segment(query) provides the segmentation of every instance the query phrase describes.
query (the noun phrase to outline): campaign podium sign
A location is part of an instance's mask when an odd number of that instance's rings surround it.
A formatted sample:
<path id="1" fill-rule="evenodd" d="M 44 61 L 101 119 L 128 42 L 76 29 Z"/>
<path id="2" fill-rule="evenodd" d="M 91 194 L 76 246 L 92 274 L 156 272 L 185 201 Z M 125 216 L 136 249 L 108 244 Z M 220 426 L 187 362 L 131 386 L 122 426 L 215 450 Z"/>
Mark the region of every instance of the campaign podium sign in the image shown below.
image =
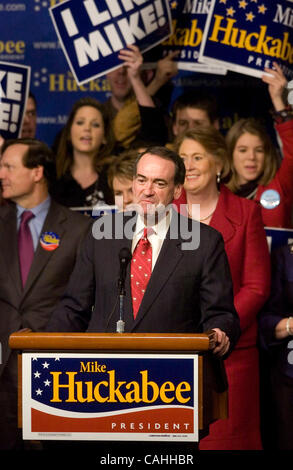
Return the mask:
<path id="1" fill-rule="evenodd" d="M 110 435 L 112 440 L 170 440 L 198 441 L 198 368 L 198 355 L 111 354 L 45 353 L 24 353 L 22 362 L 23 390 L 23 439 L 47 439 L 108 440 Z"/>
<path id="2" fill-rule="evenodd" d="M 70 333 L 33 333 L 29 329 L 11 334 L 9 342 L 10 348 L 22 351 L 19 355 L 19 426 L 23 428 L 23 439 L 36 440 L 111 440 L 195 442 L 208 433 L 209 424 L 218 419 L 227 417 L 227 380 L 222 360 L 214 358 L 210 351 L 215 347 L 214 332 L 198 334 Z"/>

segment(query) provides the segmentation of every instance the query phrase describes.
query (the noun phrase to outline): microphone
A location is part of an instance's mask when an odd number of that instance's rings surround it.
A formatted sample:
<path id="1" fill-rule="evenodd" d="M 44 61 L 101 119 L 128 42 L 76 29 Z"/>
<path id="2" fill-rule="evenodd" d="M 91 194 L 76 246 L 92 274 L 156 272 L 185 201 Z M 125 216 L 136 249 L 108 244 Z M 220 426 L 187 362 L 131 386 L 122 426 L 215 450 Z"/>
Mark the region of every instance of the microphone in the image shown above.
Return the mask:
<path id="1" fill-rule="evenodd" d="M 124 296 L 126 295 L 125 288 L 126 269 L 132 257 L 132 254 L 129 248 L 125 247 L 120 250 L 119 254 L 120 268 L 120 274 L 118 282 L 120 302 L 120 318 L 117 322 L 116 327 L 116 332 L 121 333 L 125 332 L 124 331 L 124 327 L 125 323 L 123 320 L 123 304 Z"/>
<path id="2" fill-rule="evenodd" d="M 120 268 L 120 274 L 118 283 L 120 290 L 120 294 L 125 295 L 125 290 L 124 285 L 125 287 L 126 270 L 129 263 L 132 258 L 132 254 L 129 248 L 125 247 L 120 250 L 119 254 Z"/>

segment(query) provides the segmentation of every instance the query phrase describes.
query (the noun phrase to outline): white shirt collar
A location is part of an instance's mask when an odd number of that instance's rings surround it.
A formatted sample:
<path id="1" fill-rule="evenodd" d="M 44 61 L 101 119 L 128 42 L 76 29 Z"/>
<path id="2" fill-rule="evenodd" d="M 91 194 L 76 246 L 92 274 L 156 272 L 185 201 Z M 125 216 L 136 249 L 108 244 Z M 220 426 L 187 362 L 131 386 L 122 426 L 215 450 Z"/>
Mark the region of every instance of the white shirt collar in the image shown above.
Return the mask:
<path id="1" fill-rule="evenodd" d="M 163 240 L 165 239 L 167 232 L 169 228 L 172 216 L 172 211 L 168 211 L 166 215 L 166 216 L 163 217 L 159 219 L 158 223 L 148 227 L 151 229 L 150 234 L 148 237 L 154 234 L 159 238 Z M 138 240 L 142 237 L 145 226 L 144 220 L 142 216 L 138 214 L 135 230 L 133 238 Z"/>

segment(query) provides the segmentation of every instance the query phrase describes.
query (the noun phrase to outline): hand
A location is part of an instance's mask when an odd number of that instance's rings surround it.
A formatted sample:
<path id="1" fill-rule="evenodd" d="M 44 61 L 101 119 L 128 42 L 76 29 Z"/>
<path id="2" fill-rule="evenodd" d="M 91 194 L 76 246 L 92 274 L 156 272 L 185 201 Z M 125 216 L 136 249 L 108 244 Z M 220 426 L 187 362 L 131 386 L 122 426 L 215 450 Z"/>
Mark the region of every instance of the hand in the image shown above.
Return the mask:
<path id="1" fill-rule="evenodd" d="M 177 63 L 173 59 L 178 56 L 180 51 L 172 51 L 174 52 L 169 52 L 167 56 L 166 56 L 162 59 L 158 61 L 157 66 L 156 73 L 154 79 L 155 79 L 162 85 L 164 84 L 178 73 L 178 67 Z"/>
<path id="2" fill-rule="evenodd" d="M 273 104 L 276 111 L 280 111 L 286 107 L 286 104 L 283 97 L 284 91 L 287 86 L 287 80 L 283 73 L 283 72 L 279 65 L 275 62 L 273 62 L 274 69 L 265 68 L 265 72 L 271 75 L 262 75 L 262 81 L 268 84 L 268 90 Z"/>
<path id="3" fill-rule="evenodd" d="M 213 328 L 213 331 L 217 333 L 216 334 L 215 341 L 216 345 L 213 351 L 213 354 L 220 357 L 224 355 L 228 352 L 230 344 L 230 341 L 228 337 L 225 332 L 218 328 Z"/>
<path id="4" fill-rule="evenodd" d="M 276 339 L 280 340 L 290 337 L 288 336 L 292 336 L 287 330 L 287 321 L 289 320 L 289 331 L 290 331 L 293 325 L 293 321 L 292 320 L 290 321 L 288 317 L 284 318 L 278 322 L 275 328 L 275 335 Z"/>
<path id="5" fill-rule="evenodd" d="M 147 88 L 151 96 L 154 96 L 161 87 L 166 83 L 174 76 L 177 74 L 178 70 L 177 62 L 173 60 L 178 55 L 180 51 L 174 51 L 169 53 L 166 57 L 158 61 L 156 70 L 155 75 L 151 82 L 149 84 Z"/>
<path id="6" fill-rule="evenodd" d="M 128 75 L 130 80 L 140 77 L 140 72 L 141 66 L 143 62 L 143 58 L 141 53 L 138 47 L 134 45 L 127 45 L 127 49 L 122 49 L 119 53 L 118 58 L 123 61 L 124 61 L 124 64 L 127 68 Z"/>

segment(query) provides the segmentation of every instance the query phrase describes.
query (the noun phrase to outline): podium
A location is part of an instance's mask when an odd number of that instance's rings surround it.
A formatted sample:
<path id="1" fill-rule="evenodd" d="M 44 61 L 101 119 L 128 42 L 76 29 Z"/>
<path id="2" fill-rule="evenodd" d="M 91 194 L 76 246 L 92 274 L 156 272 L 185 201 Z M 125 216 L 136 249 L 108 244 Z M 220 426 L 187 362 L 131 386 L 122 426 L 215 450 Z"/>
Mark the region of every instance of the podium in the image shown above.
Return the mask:
<path id="1" fill-rule="evenodd" d="M 26 329 L 12 334 L 9 340 L 10 349 L 18 350 L 18 424 L 25 429 L 24 439 L 110 440 L 151 440 L 198 441 L 208 433 L 209 425 L 218 419 L 227 419 L 227 381 L 223 362 L 213 356 L 212 351 L 215 345 L 213 331 L 200 334 L 88 333 L 38 333 Z M 78 416 L 90 416 L 81 421 Z M 49 405 L 55 405 L 51 414 Z"/>

